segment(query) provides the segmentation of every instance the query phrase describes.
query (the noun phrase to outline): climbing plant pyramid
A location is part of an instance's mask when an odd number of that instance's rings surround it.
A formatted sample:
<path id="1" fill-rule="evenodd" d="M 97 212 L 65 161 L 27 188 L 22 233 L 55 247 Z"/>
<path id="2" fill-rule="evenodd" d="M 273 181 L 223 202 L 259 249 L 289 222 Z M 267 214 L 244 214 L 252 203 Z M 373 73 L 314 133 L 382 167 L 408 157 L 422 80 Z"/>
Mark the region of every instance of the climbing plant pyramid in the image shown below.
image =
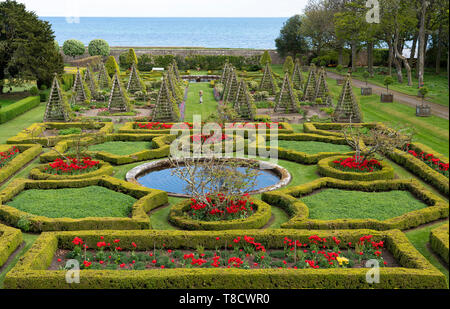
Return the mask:
<path id="1" fill-rule="evenodd" d="M 262 79 L 260 85 L 260 91 L 267 91 L 270 93 L 269 94 L 273 95 L 277 93 L 277 86 L 274 79 L 272 70 L 269 63 L 266 63 L 264 70 Z"/>
<path id="2" fill-rule="evenodd" d="M 87 86 L 83 80 L 80 71 L 78 67 L 75 77 L 74 84 L 72 90 L 73 93 L 71 99 L 71 104 L 84 104 L 89 101 L 90 101 L 91 94 Z"/>
<path id="3" fill-rule="evenodd" d="M 139 76 L 135 63 L 133 63 L 131 69 L 130 75 L 127 86 L 127 90 L 128 92 L 133 94 L 140 91 L 140 92 L 144 92 L 146 91 L 145 86 L 142 82 Z"/>
<path id="4" fill-rule="evenodd" d="M 316 75 L 316 68 L 314 64 L 311 64 L 308 76 L 308 78 L 304 87 L 303 95 L 303 99 L 302 100 L 306 102 L 314 102 L 315 99 L 317 82 Z"/>
<path id="5" fill-rule="evenodd" d="M 173 66 L 170 66 L 168 71 L 167 74 L 167 80 L 169 88 L 170 91 L 172 96 L 175 101 L 175 103 L 179 105 L 183 101 L 184 97 L 184 93 L 183 88 L 180 81 L 176 78 L 176 74 L 175 74 Z"/>
<path id="6" fill-rule="evenodd" d="M 228 79 L 228 77 L 230 70 L 230 65 L 228 61 L 226 61 L 223 68 L 222 73 L 220 80 L 220 83 L 224 84 Z"/>
<path id="7" fill-rule="evenodd" d="M 230 72 L 224 89 L 223 102 L 235 102 L 238 88 L 239 85 L 238 82 L 236 71 L 234 68 L 231 68 L 231 72 Z"/>
<path id="8" fill-rule="evenodd" d="M 294 92 L 292 84 L 288 73 L 286 73 L 284 77 L 283 83 L 280 92 L 276 98 L 274 112 L 298 113 L 298 100 L 296 95 Z"/>
<path id="9" fill-rule="evenodd" d="M 344 84 L 338 101 L 337 106 L 332 117 L 334 122 L 338 122 L 347 123 L 351 122 L 354 123 L 359 123 L 363 121 L 362 113 L 359 105 L 353 93 L 350 75 L 348 75 Z"/>
<path id="10" fill-rule="evenodd" d="M 249 93 L 246 82 L 242 79 L 239 84 L 236 99 L 234 103 L 234 108 L 239 116 L 243 119 L 252 120 L 254 119 L 254 112 L 252 99 Z"/>
<path id="11" fill-rule="evenodd" d="M 301 71 L 300 63 L 298 59 L 296 61 L 292 75 L 292 80 L 293 88 L 298 90 L 302 90 L 303 88 L 303 77 Z"/>
<path id="12" fill-rule="evenodd" d="M 117 72 L 113 78 L 111 91 L 109 100 L 108 109 L 111 112 L 128 112 L 129 110 L 129 102 L 127 94 L 123 91 L 123 87 L 121 83 Z"/>
<path id="13" fill-rule="evenodd" d="M 173 72 L 174 72 L 176 79 L 180 82 L 182 82 L 182 79 L 180 74 L 179 71 L 177 63 L 178 62 L 174 59 L 172 63 Z"/>
<path id="14" fill-rule="evenodd" d="M 107 72 L 105 65 L 102 62 L 98 75 L 98 82 L 100 89 L 110 89 L 111 85 L 111 79 Z"/>
<path id="15" fill-rule="evenodd" d="M 98 97 L 99 87 L 97 82 L 95 79 L 90 67 L 87 67 L 86 72 L 85 70 L 84 80 L 88 87 L 91 93 L 92 97 L 96 98 Z"/>
<path id="16" fill-rule="evenodd" d="M 55 74 L 47 103 L 44 118 L 44 122 L 65 122 L 70 121 L 70 108 L 67 102 L 63 96 L 60 87 L 58 79 L 56 73 Z"/>
<path id="17" fill-rule="evenodd" d="M 152 121 L 157 122 L 175 122 L 180 120 L 180 113 L 177 105 L 173 97 L 169 88 L 168 79 L 167 74 L 163 79 L 158 95 L 156 103 L 153 112 L 152 117 Z"/>
<path id="18" fill-rule="evenodd" d="M 322 67 L 319 71 L 317 83 L 316 88 L 315 99 L 317 100 L 318 98 L 322 99 L 322 104 L 324 105 L 331 106 L 332 104 L 331 98 L 328 86 L 326 80 L 326 74 L 324 68 Z"/>

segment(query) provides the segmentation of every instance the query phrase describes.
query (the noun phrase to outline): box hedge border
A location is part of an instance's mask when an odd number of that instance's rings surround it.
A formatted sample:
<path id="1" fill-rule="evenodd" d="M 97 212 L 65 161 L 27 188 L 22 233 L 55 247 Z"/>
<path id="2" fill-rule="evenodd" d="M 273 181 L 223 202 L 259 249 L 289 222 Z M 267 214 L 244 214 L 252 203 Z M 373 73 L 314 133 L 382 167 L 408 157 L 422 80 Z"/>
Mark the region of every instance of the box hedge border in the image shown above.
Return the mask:
<path id="1" fill-rule="evenodd" d="M 369 230 L 318 231 L 314 233 L 321 237 L 338 237 L 342 244 L 357 243 L 360 237 L 371 234 L 377 240 L 383 240 L 388 251 L 392 253 L 400 267 L 380 267 L 380 284 L 370 284 L 366 282 L 367 269 L 362 268 L 344 269 L 260 269 L 256 270 L 234 269 L 160 269 L 136 271 L 104 270 L 80 270 L 80 284 L 67 284 L 65 279 L 66 271 L 51 271 L 47 270 L 57 249 L 71 249 L 73 237 L 81 237 L 88 246 L 94 247 L 100 236 L 104 236 L 104 241 L 111 242 L 115 239 L 120 239 L 124 250 L 131 250 L 131 242 L 135 242 L 141 250 L 151 250 L 155 246 L 176 249 L 195 249 L 198 245 L 213 250 L 218 244 L 216 237 L 220 237 L 219 246 L 231 243 L 235 237 L 247 235 L 264 244 L 267 248 L 274 249 L 283 248 L 283 238 L 287 237 L 308 243 L 308 237 L 312 235 L 311 231 L 301 230 L 283 230 L 239 230 L 210 232 L 210 231 L 87 231 L 42 233 L 28 252 L 6 276 L 4 286 L 8 289 L 176 289 L 267 289 L 271 288 L 284 289 L 316 288 L 327 289 L 358 289 L 365 288 L 392 289 L 396 288 L 409 289 L 447 289 L 446 277 L 426 260 L 408 240 L 402 232 L 395 230 L 380 232 Z"/>
<path id="2" fill-rule="evenodd" d="M 448 266 L 449 262 L 449 224 L 446 224 L 431 230 L 430 237 L 430 245 L 433 251 L 439 255 L 447 264 Z"/>
<path id="3" fill-rule="evenodd" d="M 263 193 L 262 200 L 271 205 L 277 206 L 283 209 L 291 217 L 289 221 L 282 224 L 282 228 L 310 229 L 314 230 L 319 229 L 358 229 L 365 228 L 377 230 L 381 230 L 398 229 L 403 230 L 415 227 L 443 218 L 447 218 L 449 214 L 449 203 L 425 188 L 415 179 L 405 180 L 382 180 L 366 182 L 341 180 L 332 178 L 325 177 L 316 180 L 309 183 L 281 190 Z M 299 200 L 298 197 L 306 195 L 323 188 L 333 188 L 347 190 L 355 190 L 369 192 L 387 191 L 396 190 L 407 190 L 430 207 L 425 208 L 406 213 L 400 216 L 381 221 L 374 219 L 343 219 L 327 220 L 309 219 L 309 210 L 306 204 Z"/>
<path id="4" fill-rule="evenodd" d="M 26 218 L 30 222 L 29 227 L 31 232 L 53 231 L 66 230 L 83 230 L 90 229 L 94 230 L 103 229 L 147 229 L 151 228 L 149 216 L 146 214 L 151 210 L 167 203 L 168 201 L 167 193 L 163 191 L 146 188 L 121 180 L 107 176 L 100 177 L 74 180 L 40 180 L 16 179 L 0 192 L 0 219 L 6 223 L 13 226 L 17 226 L 19 220 Z M 90 218 L 75 219 L 69 218 L 51 218 L 33 215 L 19 210 L 13 207 L 7 206 L 7 202 L 24 190 L 35 189 L 83 188 L 89 186 L 100 186 L 132 196 L 139 200 L 132 206 L 131 218 L 112 218 L 108 217 L 100 218 L 96 217 Z"/>
<path id="5" fill-rule="evenodd" d="M 36 180 L 70 180 L 90 178 L 94 177 L 105 176 L 103 175 L 109 176 L 113 174 L 114 170 L 112 166 L 108 163 L 99 160 L 99 168 L 91 172 L 81 174 L 77 175 L 57 175 L 45 173 L 44 169 L 50 166 L 47 164 L 40 165 L 30 171 L 29 178 Z"/>
<path id="6" fill-rule="evenodd" d="M 160 135 L 138 134 L 108 134 L 103 138 L 101 139 L 101 143 L 115 141 L 152 141 L 156 147 L 156 148 L 145 150 L 127 155 L 117 155 L 102 151 L 85 151 L 84 155 L 88 156 L 108 162 L 114 165 L 123 165 L 143 161 L 166 157 L 170 154 L 170 143 L 177 138 L 173 135 Z M 73 140 L 67 140 L 58 142 L 54 147 L 57 151 L 50 151 L 40 156 L 40 161 L 44 163 L 51 162 L 60 157 L 58 153 L 65 153 L 74 145 L 75 141 Z"/>
<path id="7" fill-rule="evenodd" d="M 4 167 L 0 169 L 0 184 L 12 176 L 18 171 L 26 165 L 35 159 L 42 151 L 42 145 L 0 145 L 0 152 L 6 151 L 14 146 L 18 148 L 20 152 L 19 155 L 9 162 Z"/>
<path id="8" fill-rule="evenodd" d="M 56 129 L 58 130 L 70 128 L 95 129 L 100 131 L 93 133 L 88 133 L 86 136 L 102 135 L 114 132 L 114 124 L 106 122 L 95 122 L 91 123 L 87 122 L 66 122 L 62 123 L 50 122 L 45 123 L 35 123 L 20 132 L 15 136 L 7 140 L 7 144 L 29 144 L 37 142 L 45 146 L 49 143 L 49 146 L 53 146 L 60 141 L 75 138 L 80 134 L 74 134 L 57 136 L 41 137 L 36 137 L 38 136 L 48 129 Z M 35 137 L 33 140 L 33 133 L 34 132 Z"/>
<path id="9" fill-rule="evenodd" d="M 253 207 L 257 206 L 254 214 L 247 218 L 243 219 L 216 221 L 203 221 L 191 219 L 184 214 L 190 208 L 191 200 L 185 200 L 173 206 L 172 207 L 169 214 L 169 221 L 176 226 L 186 230 L 221 230 L 244 229 L 258 229 L 263 227 L 268 223 L 271 218 L 271 206 L 262 201 L 257 199 L 252 199 L 249 201 L 254 203 Z"/>
<path id="10" fill-rule="evenodd" d="M 30 96 L 7 106 L 0 109 L 0 124 L 5 123 L 30 110 L 40 105 L 40 96 Z"/>
<path id="11" fill-rule="evenodd" d="M 22 242 L 22 233 L 20 230 L 13 228 L 0 224 L 0 267 L 4 265 L 7 261 L 11 254 L 19 247 Z"/>
<path id="12" fill-rule="evenodd" d="M 343 134 L 340 132 L 332 132 L 337 130 L 341 130 L 345 127 L 350 125 L 350 123 L 316 123 L 313 122 L 309 123 L 304 123 L 303 128 L 304 126 L 304 132 L 307 133 L 322 135 L 326 136 L 343 137 Z M 352 126 L 357 127 L 373 128 L 380 125 L 385 126 L 381 123 L 353 123 Z"/>
<path id="13" fill-rule="evenodd" d="M 318 172 L 321 176 L 334 178 L 344 180 L 370 181 L 379 180 L 385 180 L 394 179 L 395 175 L 394 168 L 389 164 L 385 161 L 380 161 L 381 165 L 381 170 L 372 172 L 350 172 L 342 171 L 332 166 L 334 161 L 341 159 L 345 159 L 349 156 L 340 156 L 336 156 L 323 159 L 318 162 Z"/>

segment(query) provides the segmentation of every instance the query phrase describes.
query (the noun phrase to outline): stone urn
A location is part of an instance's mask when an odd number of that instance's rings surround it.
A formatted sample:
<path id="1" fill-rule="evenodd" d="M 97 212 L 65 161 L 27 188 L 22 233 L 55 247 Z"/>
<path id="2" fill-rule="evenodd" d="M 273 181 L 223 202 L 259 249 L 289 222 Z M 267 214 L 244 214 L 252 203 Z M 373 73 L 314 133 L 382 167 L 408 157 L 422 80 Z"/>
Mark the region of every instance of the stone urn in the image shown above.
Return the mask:
<path id="1" fill-rule="evenodd" d="M 372 88 L 370 87 L 362 87 L 361 90 L 361 95 L 366 96 L 372 95 Z"/>
<path id="2" fill-rule="evenodd" d="M 421 104 L 416 106 L 416 116 L 419 117 L 430 117 L 431 115 L 431 107 L 428 105 Z"/>

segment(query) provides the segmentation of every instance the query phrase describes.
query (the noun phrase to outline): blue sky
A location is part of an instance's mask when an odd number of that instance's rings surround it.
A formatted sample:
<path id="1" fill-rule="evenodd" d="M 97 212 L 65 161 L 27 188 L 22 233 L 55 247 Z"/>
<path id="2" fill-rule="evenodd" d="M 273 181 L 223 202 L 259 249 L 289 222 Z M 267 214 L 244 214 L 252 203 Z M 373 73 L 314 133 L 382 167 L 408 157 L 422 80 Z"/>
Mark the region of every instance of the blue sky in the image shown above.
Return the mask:
<path id="1" fill-rule="evenodd" d="M 85 16 L 96 17 L 289 17 L 293 15 L 301 13 L 308 0 L 191 0 L 84 0 L 16 0 L 25 4 L 28 10 L 34 11 L 40 16 L 57 16 L 68 17 L 72 16 L 81 17 Z"/>

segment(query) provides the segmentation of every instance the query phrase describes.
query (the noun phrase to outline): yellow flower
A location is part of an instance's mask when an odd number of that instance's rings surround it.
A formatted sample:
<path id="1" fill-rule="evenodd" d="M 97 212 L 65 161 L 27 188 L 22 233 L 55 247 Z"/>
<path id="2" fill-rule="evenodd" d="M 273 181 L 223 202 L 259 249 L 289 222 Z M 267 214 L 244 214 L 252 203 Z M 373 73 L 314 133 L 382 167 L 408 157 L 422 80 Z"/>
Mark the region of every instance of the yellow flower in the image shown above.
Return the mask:
<path id="1" fill-rule="evenodd" d="M 342 257 L 338 257 L 336 258 L 340 266 L 342 266 L 343 263 L 348 264 L 349 260 L 346 258 Z"/>

